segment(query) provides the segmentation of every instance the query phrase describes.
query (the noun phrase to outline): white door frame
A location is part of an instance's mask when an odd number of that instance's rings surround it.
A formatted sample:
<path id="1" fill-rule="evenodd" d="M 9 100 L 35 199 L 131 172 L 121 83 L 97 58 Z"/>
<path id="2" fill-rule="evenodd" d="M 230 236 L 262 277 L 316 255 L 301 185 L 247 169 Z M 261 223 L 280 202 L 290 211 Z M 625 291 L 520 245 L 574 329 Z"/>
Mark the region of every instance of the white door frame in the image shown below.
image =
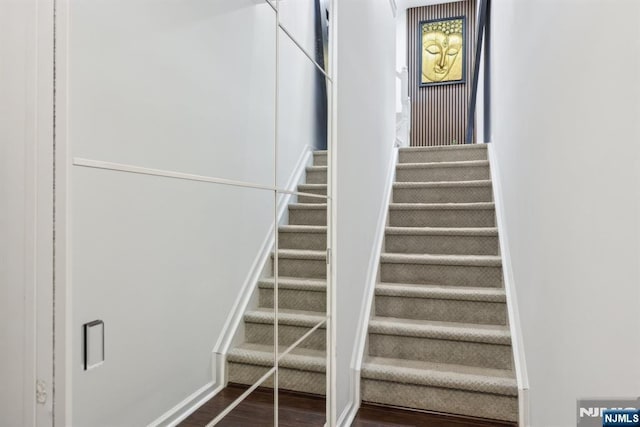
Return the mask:
<path id="1" fill-rule="evenodd" d="M 5 245 L 12 265 L 4 271 L 8 273 L 6 286 L 21 300 L 12 317 L 6 320 L 23 335 L 22 345 L 14 354 L 21 354 L 23 370 L 14 374 L 21 384 L 19 400 L 23 406 L 14 412 L 19 414 L 24 426 L 51 426 L 53 422 L 53 363 L 54 330 L 53 326 L 54 260 L 53 234 L 54 226 L 54 155 L 53 63 L 54 51 L 53 45 L 54 0 L 25 0 L 0 4 L 0 25 L 3 31 L 2 55 L 8 59 L 3 65 L 2 91 L 9 96 L 2 99 L 3 105 L 10 113 L 7 121 L 3 123 L 3 151 L 6 163 L 7 193 L 2 196 L 2 203 L 20 201 L 4 211 L 8 212 L 6 228 L 15 232 L 10 239 L 3 239 L 0 243 Z"/>
<path id="2" fill-rule="evenodd" d="M 54 40 L 54 0 L 31 0 L 36 7 L 35 21 L 36 37 L 35 51 L 37 56 L 35 67 L 35 83 L 36 87 L 35 106 L 35 131 L 33 159 L 33 167 L 29 175 L 34 180 L 32 185 L 34 206 L 34 232 L 31 242 L 34 256 L 33 263 L 35 277 L 34 284 L 35 302 L 34 300 L 35 344 L 34 352 L 36 380 L 34 397 L 35 401 L 35 426 L 53 426 L 54 386 L 54 291 L 55 287 L 54 252 L 54 169 Z"/>
<path id="3" fill-rule="evenodd" d="M 33 300 L 27 299 L 28 310 L 32 310 L 33 330 L 33 348 L 28 351 L 27 358 L 33 357 L 35 380 L 30 384 L 33 388 L 34 426 L 53 426 L 54 384 L 54 276 L 54 106 L 54 39 L 53 35 L 54 23 L 54 0 L 31 0 L 35 10 L 34 18 L 35 42 L 34 48 L 36 59 L 32 77 L 35 85 L 34 102 L 34 136 L 30 150 L 26 177 L 28 182 L 28 197 L 33 204 L 28 207 L 27 219 L 32 213 L 32 234 L 27 236 L 29 246 L 28 265 L 32 268 L 33 278 L 26 283 L 29 289 L 27 293 Z"/>
<path id="4" fill-rule="evenodd" d="M 55 396 L 53 425 L 56 427 L 71 426 L 72 418 L 71 379 L 72 368 L 71 327 L 71 282 L 68 274 L 70 261 L 67 248 L 68 242 L 69 204 L 68 191 L 68 177 L 70 169 L 67 133 L 68 125 L 67 102 L 68 74 L 68 27 L 69 0 L 49 0 L 54 2 L 55 26 L 51 34 L 55 34 L 55 55 L 54 59 L 55 75 L 55 150 L 54 154 L 55 174 L 55 259 L 54 263 L 55 279 L 54 305 L 55 363 Z"/>

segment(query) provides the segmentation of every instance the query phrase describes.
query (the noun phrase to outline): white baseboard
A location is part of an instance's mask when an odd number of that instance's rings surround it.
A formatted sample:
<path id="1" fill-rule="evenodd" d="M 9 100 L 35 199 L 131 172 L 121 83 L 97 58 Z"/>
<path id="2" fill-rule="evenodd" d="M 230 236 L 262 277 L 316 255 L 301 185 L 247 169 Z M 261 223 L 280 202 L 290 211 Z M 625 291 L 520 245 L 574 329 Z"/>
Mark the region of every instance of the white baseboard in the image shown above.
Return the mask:
<path id="1" fill-rule="evenodd" d="M 227 319 L 222 332 L 213 350 L 214 353 L 221 355 L 226 355 L 231 345 L 234 335 L 240 324 L 244 314 L 251 299 L 252 294 L 251 290 L 255 287 L 263 271 L 263 267 L 270 257 L 272 248 L 274 244 L 274 227 L 272 226 L 266 236 L 253 262 L 236 300 L 232 307 L 231 314 Z M 304 173 L 313 153 L 312 147 L 306 146 L 300 156 L 293 172 L 284 189 L 293 192 L 304 177 Z M 285 215 L 289 202 L 294 195 L 288 194 L 284 194 L 278 201 L 278 207 L 277 212 L 279 225 L 286 220 Z"/>
<path id="2" fill-rule="evenodd" d="M 283 189 L 290 191 L 297 191 L 297 186 L 304 183 L 306 176 L 306 167 L 312 165 L 313 161 L 313 152 L 314 150 L 312 146 L 307 145 L 303 149 L 301 154 L 297 161 L 295 167 Z M 297 196 L 290 194 L 281 194 L 281 196 L 278 200 L 278 208 L 277 212 L 278 218 L 278 222 L 280 225 L 288 223 L 288 212 L 287 208 L 289 204 L 297 201 Z"/>
<path id="3" fill-rule="evenodd" d="M 337 423 L 337 427 L 349 427 L 353 424 L 360 406 L 360 395 L 359 391 L 360 385 L 360 370 L 351 369 L 352 377 L 350 395 L 351 393 L 352 398 L 347 405 L 338 418 Z"/>
<path id="4" fill-rule="evenodd" d="M 504 280 L 507 299 L 507 304 L 512 345 L 514 353 L 514 360 L 516 376 L 519 392 L 519 426 L 524 427 L 530 426 L 529 409 L 529 385 L 524 347 L 514 279 L 511 261 L 511 256 L 508 244 L 508 232 L 506 224 L 500 177 L 499 163 L 495 151 L 495 147 L 492 142 L 488 147 L 492 183 L 499 237 L 500 250 L 504 272 Z"/>
<path id="5" fill-rule="evenodd" d="M 171 427 L 176 426 L 184 420 L 198 408 L 209 400 L 218 393 L 223 388 L 222 384 L 216 386 L 215 382 L 209 382 L 198 390 L 154 421 L 147 426 L 150 427 Z"/>
<path id="6" fill-rule="evenodd" d="M 273 249 L 275 228 L 272 224 L 251 266 L 219 337 L 212 351 L 212 381 L 198 390 L 149 425 L 154 427 L 175 426 L 213 397 L 226 386 L 226 356 L 233 342 L 234 337 L 242 321 L 243 316 L 251 301 L 255 288 Z M 305 177 L 306 168 L 311 162 L 313 151 L 312 146 L 305 146 L 288 181 L 283 189 L 289 191 L 295 191 L 298 184 L 302 183 Z M 279 225 L 287 221 L 287 208 L 291 200 L 297 196 L 290 194 L 284 194 L 278 198 L 277 215 Z"/>
<path id="7" fill-rule="evenodd" d="M 531 424 L 530 419 L 530 406 L 529 392 L 530 392 L 529 388 L 519 390 L 519 427 L 530 427 Z"/>

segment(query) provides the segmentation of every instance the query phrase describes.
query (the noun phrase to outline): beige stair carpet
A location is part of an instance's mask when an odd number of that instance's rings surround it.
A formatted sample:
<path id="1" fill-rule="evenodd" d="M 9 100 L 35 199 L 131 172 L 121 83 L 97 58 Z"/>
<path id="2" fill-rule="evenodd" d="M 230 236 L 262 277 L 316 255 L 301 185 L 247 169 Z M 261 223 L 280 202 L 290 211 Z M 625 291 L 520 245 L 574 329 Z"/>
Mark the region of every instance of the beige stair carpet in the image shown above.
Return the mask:
<path id="1" fill-rule="evenodd" d="M 289 205 L 289 223 L 279 227 L 278 232 L 278 339 L 280 352 L 284 351 L 326 317 L 326 284 L 327 208 L 326 199 L 301 195 L 296 202 Z M 227 373 L 229 382 L 248 385 L 252 385 L 274 366 L 274 277 L 265 277 L 258 282 L 258 308 L 249 311 L 244 314 L 244 342 L 231 350 L 227 356 Z M 278 385 L 280 389 L 321 395 L 325 394 L 326 376 L 326 330 L 321 326 L 281 360 L 279 367 Z M 298 192 L 321 195 L 327 195 L 327 164 L 326 151 L 315 151 L 313 155 L 313 166 L 306 168 L 306 182 L 298 186 Z M 269 378 L 262 386 L 273 387 L 273 378 Z M 275 254 L 269 260 L 273 271 Z"/>
<path id="2" fill-rule="evenodd" d="M 367 350 L 361 376 L 361 396 L 365 402 L 498 420 L 518 421 L 518 393 L 513 364 L 513 357 L 495 215 L 487 150 L 485 145 L 400 148 L 383 249 L 380 259 L 379 282 L 375 288 L 373 317 L 369 320 Z"/>

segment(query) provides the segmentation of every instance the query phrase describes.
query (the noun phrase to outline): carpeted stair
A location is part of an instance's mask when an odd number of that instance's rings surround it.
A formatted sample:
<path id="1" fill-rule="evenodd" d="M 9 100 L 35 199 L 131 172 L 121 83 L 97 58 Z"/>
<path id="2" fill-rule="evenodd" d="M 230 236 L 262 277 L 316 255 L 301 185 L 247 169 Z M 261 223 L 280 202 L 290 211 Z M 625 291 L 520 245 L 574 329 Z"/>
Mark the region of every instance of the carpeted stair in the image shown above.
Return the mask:
<path id="1" fill-rule="evenodd" d="M 383 252 L 380 258 L 379 282 L 375 288 L 374 312 L 368 327 L 368 352 L 362 369 L 361 396 L 365 402 L 498 420 L 518 421 L 518 392 L 515 377 L 501 261 L 486 146 L 482 145 L 400 148 L 392 201 L 390 205 Z"/>
<path id="2" fill-rule="evenodd" d="M 296 203 L 289 205 L 289 224 L 280 226 L 278 232 L 278 270 L 279 316 L 278 320 L 279 350 L 284 351 L 326 317 L 326 283 L 327 205 L 325 199 L 299 195 Z M 273 345 L 274 341 L 274 277 L 267 277 L 258 282 L 258 308 L 246 312 L 244 316 L 244 342 L 229 351 L 227 357 L 228 382 L 252 385 L 274 365 Z M 326 373 L 325 343 L 327 331 L 321 326 L 280 361 L 279 388 L 288 390 L 321 395 L 325 393 Z M 298 186 L 298 192 L 327 195 L 327 166 L 326 151 L 315 151 L 313 155 L 313 166 L 306 168 L 306 183 Z M 269 387 L 273 385 L 270 378 L 263 385 Z M 274 254 L 272 253 L 270 270 L 273 271 Z"/>

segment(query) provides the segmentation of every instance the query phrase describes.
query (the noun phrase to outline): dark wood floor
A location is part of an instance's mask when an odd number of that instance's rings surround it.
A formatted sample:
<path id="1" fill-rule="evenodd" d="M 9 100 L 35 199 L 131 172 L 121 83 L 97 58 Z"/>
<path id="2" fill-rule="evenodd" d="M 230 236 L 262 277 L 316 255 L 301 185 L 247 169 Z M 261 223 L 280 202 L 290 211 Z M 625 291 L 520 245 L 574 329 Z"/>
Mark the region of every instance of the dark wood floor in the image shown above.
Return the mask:
<path id="1" fill-rule="evenodd" d="M 415 411 L 409 411 L 404 409 L 373 405 L 363 404 L 358 412 L 352 427 L 406 427 L 410 426 L 417 427 L 487 427 L 491 426 L 498 427 L 516 427 L 516 424 L 512 423 L 468 417 L 454 416 L 446 414 L 431 413 Z"/>
<path id="2" fill-rule="evenodd" d="M 352 427 L 487 427 L 515 427 L 516 424 L 440 414 L 419 412 L 387 407 L 363 404 L 359 410 Z M 325 399 L 321 397 L 280 391 L 279 398 L 279 426 L 284 427 L 323 427 L 325 420 Z M 259 388 L 223 419 L 217 426 L 234 427 L 273 427 L 273 390 L 266 388 Z M 180 424 L 181 427 L 204 427 L 247 389 L 243 386 L 229 385 Z"/>
<path id="3" fill-rule="evenodd" d="M 301 426 L 318 427 L 324 427 L 326 405 L 324 397 L 285 392 L 281 390 L 279 394 L 279 427 L 297 427 Z M 220 422 L 217 426 L 236 427 L 270 427 L 274 425 L 274 412 L 273 408 L 274 398 L 273 390 L 268 388 L 258 388 Z M 200 408 L 179 425 L 182 427 L 200 427 L 205 426 L 248 388 L 248 387 L 230 384 L 216 396 Z"/>

